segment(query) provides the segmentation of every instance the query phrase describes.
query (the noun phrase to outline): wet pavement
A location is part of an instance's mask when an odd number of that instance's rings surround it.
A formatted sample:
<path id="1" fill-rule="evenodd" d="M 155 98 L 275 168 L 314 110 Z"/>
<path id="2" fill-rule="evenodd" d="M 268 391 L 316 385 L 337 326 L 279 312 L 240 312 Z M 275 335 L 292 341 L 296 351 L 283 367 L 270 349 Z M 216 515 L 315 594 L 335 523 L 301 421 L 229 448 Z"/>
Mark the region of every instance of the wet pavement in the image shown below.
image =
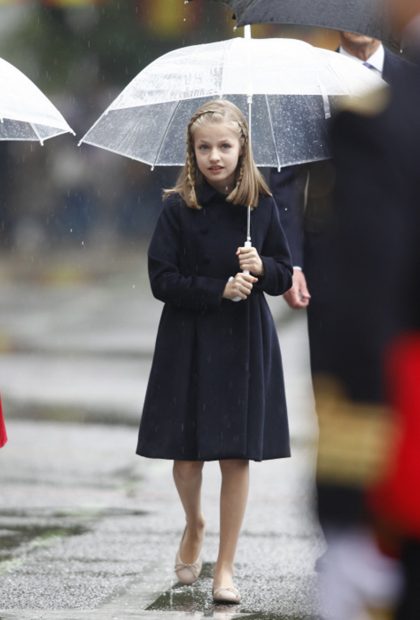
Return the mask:
<path id="1" fill-rule="evenodd" d="M 309 380 L 304 315 L 288 312 L 282 299 L 270 301 L 278 325 L 284 360 L 293 450 L 292 459 L 251 464 L 251 493 L 237 556 L 236 581 L 243 598 L 239 607 L 215 606 L 211 598 L 211 573 L 217 550 L 219 475 L 217 463 L 205 464 L 203 502 L 207 521 L 203 573 L 193 588 L 176 585 L 172 566 L 182 530 L 183 517 L 172 482 L 170 462 L 139 458 L 134 454 L 138 424 L 161 306 L 151 297 L 147 284 L 144 249 L 112 257 L 106 253 L 62 256 L 34 261 L 3 260 L 0 270 L 0 386 L 6 411 L 10 441 L 0 454 L 0 620 L 160 619 L 187 619 L 313 620 L 317 615 L 315 559 L 323 552 L 323 542 L 311 512 L 315 425 Z"/>

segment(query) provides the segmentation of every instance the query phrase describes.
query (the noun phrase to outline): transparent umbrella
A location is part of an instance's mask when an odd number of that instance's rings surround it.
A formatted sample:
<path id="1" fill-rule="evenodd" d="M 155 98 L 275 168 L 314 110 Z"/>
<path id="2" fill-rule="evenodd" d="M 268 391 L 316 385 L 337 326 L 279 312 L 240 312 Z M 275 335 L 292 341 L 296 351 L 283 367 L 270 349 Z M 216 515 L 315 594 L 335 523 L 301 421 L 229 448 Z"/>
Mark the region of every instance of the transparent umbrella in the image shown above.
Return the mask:
<path id="1" fill-rule="evenodd" d="M 205 101 L 215 98 L 226 98 L 236 104 L 249 117 L 254 156 L 257 165 L 275 167 L 329 158 L 327 123 L 331 112 L 342 97 L 357 97 L 384 84 L 372 71 L 339 54 L 312 46 L 299 40 L 277 39 L 255 39 L 238 37 L 225 41 L 182 48 L 170 52 L 154 61 L 138 74 L 112 103 L 80 141 L 118 153 L 154 166 L 184 165 L 185 157 L 186 127 L 194 111 Z"/>
<path id="2" fill-rule="evenodd" d="M 11 140 L 38 141 L 42 144 L 47 139 L 67 132 L 74 133 L 60 113 L 47 97 L 39 90 L 37 86 L 18 69 L 0 57 L 0 140 Z"/>

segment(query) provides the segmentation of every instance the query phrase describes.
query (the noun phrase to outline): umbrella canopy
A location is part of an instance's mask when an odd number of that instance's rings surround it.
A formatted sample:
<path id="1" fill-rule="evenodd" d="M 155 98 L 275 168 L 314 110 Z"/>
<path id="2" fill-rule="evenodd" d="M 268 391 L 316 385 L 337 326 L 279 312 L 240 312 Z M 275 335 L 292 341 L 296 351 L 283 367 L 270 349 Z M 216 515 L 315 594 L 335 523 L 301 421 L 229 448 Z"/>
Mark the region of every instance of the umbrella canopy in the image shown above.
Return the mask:
<path id="1" fill-rule="evenodd" d="M 270 23 L 311 26 L 363 34 L 380 40 L 391 47 L 399 47 L 398 40 L 392 35 L 387 12 L 387 3 L 383 0 L 220 0 L 225 4 L 231 7 L 235 14 L 237 25 L 241 26 L 262 23 Z"/>
<path id="2" fill-rule="evenodd" d="M 0 58 L 0 140 L 35 140 L 41 142 L 49 138 L 68 132 L 74 133 L 60 113 L 45 95 L 38 89 L 36 85 L 19 70 L 11 64 Z"/>
<path id="3" fill-rule="evenodd" d="M 249 39 L 239 37 L 225 41 L 177 49 L 157 59 L 139 73 L 114 101 L 80 141 L 124 155 L 151 165 L 183 165 L 185 157 L 186 127 L 194 111 L 208 99 L 225 98 L 237 104 L 248 117 L 248 102 L 252 99 L 251 114 L 252 138 L 255 161 L 260 166 L 280 166 L 328 158 L 327 119 L 330 110 L 342 96 L 357 96 L 384 83 L 372 71 L 343 56 L 296 40 L 276 39 Z"/>

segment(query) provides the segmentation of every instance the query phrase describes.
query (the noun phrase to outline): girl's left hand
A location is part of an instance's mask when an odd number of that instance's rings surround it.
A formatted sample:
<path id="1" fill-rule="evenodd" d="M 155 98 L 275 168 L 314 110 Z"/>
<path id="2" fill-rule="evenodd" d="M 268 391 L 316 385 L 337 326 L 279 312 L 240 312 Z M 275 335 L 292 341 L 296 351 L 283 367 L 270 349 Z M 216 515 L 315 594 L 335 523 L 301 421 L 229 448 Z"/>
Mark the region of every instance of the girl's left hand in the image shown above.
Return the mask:
<path id="1" fill-rule="evenodd" d="M 255 247 L 238 247 L 236 254 L 239 260 L 239 264 L 242 271 L 247 271 L 254 275 L 260 276 L 264 275 L 264 270 L 263 263 Z"/>

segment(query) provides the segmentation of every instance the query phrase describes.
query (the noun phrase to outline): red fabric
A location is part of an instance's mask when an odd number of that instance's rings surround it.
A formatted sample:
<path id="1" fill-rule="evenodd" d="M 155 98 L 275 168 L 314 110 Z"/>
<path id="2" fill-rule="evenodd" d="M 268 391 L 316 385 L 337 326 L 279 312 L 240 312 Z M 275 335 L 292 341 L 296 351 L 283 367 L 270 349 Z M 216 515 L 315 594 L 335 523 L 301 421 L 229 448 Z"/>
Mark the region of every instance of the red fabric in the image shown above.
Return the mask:
<path id="1" fill-rule="evenodd" d="M 1 400 L 0 401 L 0 448 L 4 446 L 7 441 L 7 434 L 2 411 L 2 407 Z"/>
<path id="2" fill-rule="evenodd" d="M 396 430 L 384 478 L 371 490 L 370 501 L 373 509 L 380 517 L 385 518 L 403 534 L 416 537 L 420 537 L 420 334 L 415 334 L 402 339 L 392 348 L 387 367 L 392 409 L 395 417 Z"/>

